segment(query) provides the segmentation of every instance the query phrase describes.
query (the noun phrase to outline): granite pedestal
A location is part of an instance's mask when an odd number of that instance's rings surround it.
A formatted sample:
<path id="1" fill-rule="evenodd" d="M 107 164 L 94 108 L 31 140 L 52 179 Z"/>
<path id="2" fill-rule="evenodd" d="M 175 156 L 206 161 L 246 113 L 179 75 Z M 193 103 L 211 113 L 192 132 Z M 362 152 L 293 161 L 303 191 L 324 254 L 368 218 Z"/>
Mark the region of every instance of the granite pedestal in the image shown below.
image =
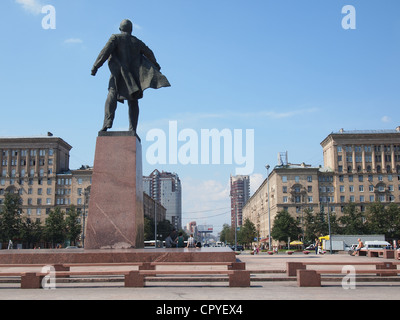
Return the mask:
<path id="1" fill-rule="evenodd" d="M 143 188 L 142 176 L 142 151 L 140 140 L 131 132 L 101 132 L 97 139 L 88 214 L 85 242 L 85 249 L 116 249 L 143 248 L 144 244 Z"/>

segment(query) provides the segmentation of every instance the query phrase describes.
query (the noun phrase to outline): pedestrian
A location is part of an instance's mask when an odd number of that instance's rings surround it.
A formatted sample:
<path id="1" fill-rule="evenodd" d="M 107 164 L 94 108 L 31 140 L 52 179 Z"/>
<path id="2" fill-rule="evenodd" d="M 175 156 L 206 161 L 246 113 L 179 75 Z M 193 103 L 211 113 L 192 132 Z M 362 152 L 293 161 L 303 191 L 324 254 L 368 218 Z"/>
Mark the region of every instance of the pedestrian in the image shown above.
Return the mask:
<path id="1" fill-rule="evenodd" d="M 316 238 L 315 241 L 315 250 L 316 254 L 319 254 L 319 249 L 320 243 L 318 238 Z"/>
<path id="2" fill-rule="evenodd" d="M 178 237 L 176 241 L 178 245 L 178 248 L 183 248 L 184 246 L 184 239 L 182 231 L 181 233 L 180 231 Z"/>
<path id="3" fill-rule="evenodd" d="M 174 240 L 173 237 L 174 236 L 172 232 L 165 240 L 166 249 L 167 248 L 176 248 L 177 244 Z"/>
<path id="4" fill-rule="evenodd" d="M 359 250 L 360 251 L 364 246 L 363 243 L 359 237 L 358 240 L 358 245 L 352 255 L 355 256 Z"/>
<path id="5" fill-rule="evenodd" d="M 187 248 L 194 248 L 194 241 L 193 234 L 190 234 L 190 238 L 189 236 L 187 243 Z"/>

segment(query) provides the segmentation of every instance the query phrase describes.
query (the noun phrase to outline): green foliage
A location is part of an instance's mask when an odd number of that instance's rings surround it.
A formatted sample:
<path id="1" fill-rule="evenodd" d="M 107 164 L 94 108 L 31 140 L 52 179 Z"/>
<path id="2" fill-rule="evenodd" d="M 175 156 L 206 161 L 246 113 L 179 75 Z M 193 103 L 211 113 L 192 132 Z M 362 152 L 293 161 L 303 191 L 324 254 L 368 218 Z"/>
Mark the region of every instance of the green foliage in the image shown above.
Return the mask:
<path id="1" fill-rule="evenodd" d="M 295 219 L 285 210 L 278 212 L 274 219 L 273 226 L 271 233 L 271 237 L 276 240 L 287 242 L 288 238 L 294 239 L 298 239 L 301 234 L 301 229 L 298 225 Z"/>
<path id="2" fill-rule="evenodd" d="M 254 242 L 254 238 L 257 237 L 257 231 L 255 225 L 248 219 L 246 219 L 238 234 L 238 241 L 239 243 L 244 245 L 248 245 Z"/>
<path id="3" fill-rule="evenodd" d="M 67 227 L 66 223 L 64 219 L 64 214 L 58 206 L 53 210 L 51 210 L 47 219 L 44 227 L 43 234 L 45 241 L 52 243 L 52 247 L 58 244 L 64 243 L 67 237 Z"/>
<path id="4" fill-rule="evenodd" d="M 7 242 L 10 240 L 14 241 L 20 238 L 20 232 L 22 224 L 21 214 L 21 199 L 19 194 L 7 193 L 4 199 L 4 203 L 1 209 L 0 216 L 0 240 L 3 242 Z"/>
<path id="5" fill-rule="evenodd" d="M 67 216 L 65 220 L 66 234 L 66 239 L 70 240 L 71 245 L 72 244 L 76 244 L 77 241 L 82 232 L 82 228 L 80 222 L 80 215 L 77 211 L 75 206 L 71 206 L 67 212 Z"/>
<path id="6" fill-rule="evenodd" d="M 343 215 L 339 219 L 340 224 L 341 222 L 342 228 L 342 234 L 353 235 L 360 235 L 368 233 L 368 229 L 364 221 L 365 219 L 362 213 L 356 207 L 355 203 L 348 203 L 344 209 Z"/>

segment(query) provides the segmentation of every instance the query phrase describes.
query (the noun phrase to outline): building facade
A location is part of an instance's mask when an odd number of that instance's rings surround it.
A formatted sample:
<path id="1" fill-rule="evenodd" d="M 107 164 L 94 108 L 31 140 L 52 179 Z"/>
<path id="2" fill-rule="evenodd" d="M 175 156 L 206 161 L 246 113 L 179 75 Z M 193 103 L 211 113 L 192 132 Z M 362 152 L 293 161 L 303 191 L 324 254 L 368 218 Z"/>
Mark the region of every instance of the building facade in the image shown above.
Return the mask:
<path id="1" fill-rule="evenodd" d="M 91 186 L 92 182 L 93 168 L 89 166 L 83 166 L 76 170 L 69 169 L 69 163 L 71 146 L 61 138 L 50 135 L 39 137 L 5 138 L 0 138 L 0 211 L 6 194 L 10 192 L 19 194 L 22 202 L 21 209 L 21 216 L 33 222 L 44 224 L 51 210 L 58 208 L 67 213 L 72 205 L 76 208 L 77 212 L 81 214 L 80 222 L 84 229 L 88 213 Z M 166 208 L 144 193 L 144 214 L 152 219 L 157 212 L 157 221 L 162 221 L 166 219 Z M 163 194 L 167 192 L 168 188 L 162 186 Z"/>
<path id="2" fill-rule="evenodd" d="M 394 130 L 376 131 L 341 131 L 328 135 L 322 142 L 324 161 L 324 167 L 312 167 L 304 164 L 298 165 L 283 165 L 275 167 L 268 177 L 250 199 L 242 210 L 244 218 L 248 217 L 257 227 L 261 238 L 268 239 L 269 217 L 272 225 L 274 218 L 279 211 L 286 210 L 302 225 L 305 209 L 321 212 L 333 212 L 340 217 L 347 203 L 354 203 L 360 212 L 365 212 L 369 204 L 379 201 L 384 204 L 395 203 L 400 204 L 400 127 Z"/>
<path id="3" fill-rule="evenodd" d="M 230 176 L 230 186 L 231 208 L 231 226 L 239 227 L 243 225 L 243 219 L 242 210 L 244 206 L 250 197 L 250 176 L 239 175 L 237 176 Z"/>
<path id="4" fill-rule="evenodd" d="M 143 176 L 143 190 L 156 201 L 160 203 L 166 210 L 166 220 L 169 220 L 172 225 L 178 230 L 182 229 L 182 193 L 181 182 L 178 175 L 176 173 L 162 172 L 155 170 L 148 176 Z"/>
<path id="5" fill-rule="evenodd" d="M 88 167 L 83 167 L 79 170 L 69 170 L 69 153 L 72 147 L 62 139 L 50 134 L 46 137 L 0 138 L 0 206 L 4 200 L 4 195 L 8 192 L 20 194 L 22 202 L 22 215 L 31 220 L 44 223 L 49 212 L 57 206 L 66 211 L 71 205 L 75 205 L 79 211 L 85 207 L 85 189 L 86 195 L 91 184 L 92 169 Z"/>

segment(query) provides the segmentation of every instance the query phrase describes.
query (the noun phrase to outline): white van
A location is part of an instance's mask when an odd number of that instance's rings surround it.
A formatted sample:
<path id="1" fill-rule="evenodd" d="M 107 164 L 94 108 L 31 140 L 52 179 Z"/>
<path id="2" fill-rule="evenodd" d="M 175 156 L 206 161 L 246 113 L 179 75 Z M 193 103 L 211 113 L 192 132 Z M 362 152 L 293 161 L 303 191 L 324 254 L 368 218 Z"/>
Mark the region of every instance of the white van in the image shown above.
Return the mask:
<path id="1" fill-rule="evenodd" d="M 385 241 L 366 241 L 363 249 L 369 250 L 374 249 L 372 250 L 380 249 L 384 249 L 391 246 L 391 245 L 389 242 Z"/>

